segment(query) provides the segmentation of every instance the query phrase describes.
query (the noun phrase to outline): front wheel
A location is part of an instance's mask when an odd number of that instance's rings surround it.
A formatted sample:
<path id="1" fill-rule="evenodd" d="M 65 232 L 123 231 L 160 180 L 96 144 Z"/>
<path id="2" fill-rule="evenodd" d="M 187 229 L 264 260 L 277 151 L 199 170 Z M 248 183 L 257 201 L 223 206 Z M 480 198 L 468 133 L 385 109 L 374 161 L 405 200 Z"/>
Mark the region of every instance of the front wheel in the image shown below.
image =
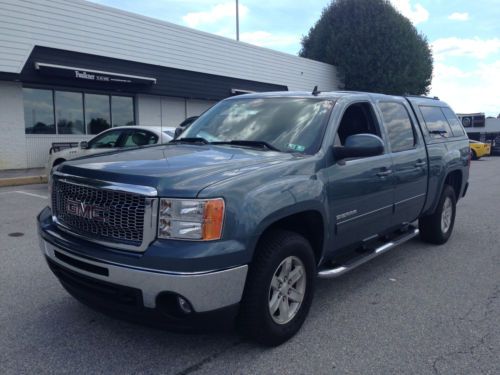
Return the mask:
<path id="1" fill-rule="evenodd" d="M 264 345 L 275 346 L 284 342 L 293 336 L 301 327 L 307 315 L 312 302 L 316 269 L 315 258 L 309 242 L 299 234 L 283 230 L 273 230 L 265 235 L 258 247 L 255 258 L 250 269 L 238 319 L 238 325 L 245 335 Z"/>
<path id="2" fill-rule="evenodd" d="M 456 212 L 456 198 L 454 189 L 450 185 L 445 185 L 435 212 L 431 215 L 426 216 L 419 219 L 419 224 L 420 236 L 424 241 L 435 244 L 444 244 L 449 238 L 453 230 Z"/>

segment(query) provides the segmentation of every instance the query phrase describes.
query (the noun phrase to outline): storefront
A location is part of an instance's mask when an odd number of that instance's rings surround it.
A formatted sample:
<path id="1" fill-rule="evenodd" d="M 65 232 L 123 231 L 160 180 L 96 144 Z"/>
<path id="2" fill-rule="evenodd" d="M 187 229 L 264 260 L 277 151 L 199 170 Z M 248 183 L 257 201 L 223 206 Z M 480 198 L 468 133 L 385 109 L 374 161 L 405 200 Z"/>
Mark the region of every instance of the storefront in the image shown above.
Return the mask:
<path id="1" fill-rule="evenodd" d="M 5 0 L 0 6 L 0 136 L 0 169 L 29 168 L 44 166 L 52 142 L 73 142 L 87 139 L 110 127 L 132 125 L 176 126 L 189 116 L 198 115 L 218 101 L 232 95 L 249 92 L 293 90 L 311 90 L 316 84 L 324 91 L 338 89 L 339 85 L 335 68 L 330 65 L 254 46 L 81 0 L 35 0 L 27 7 L 15 0 Z"/>

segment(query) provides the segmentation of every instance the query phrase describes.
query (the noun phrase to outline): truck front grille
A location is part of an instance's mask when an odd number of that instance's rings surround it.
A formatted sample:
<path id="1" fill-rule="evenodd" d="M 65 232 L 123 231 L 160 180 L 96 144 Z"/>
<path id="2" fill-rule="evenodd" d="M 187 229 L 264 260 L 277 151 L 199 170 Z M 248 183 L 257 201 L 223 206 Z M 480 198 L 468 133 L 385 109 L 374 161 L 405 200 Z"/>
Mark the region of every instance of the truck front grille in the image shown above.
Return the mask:
<path id="1" fill-rule="evenodd" d="M 68 230 L 91 240 L 98 240 L 127 243 L 134 246 L 138 246 L 142 243 L 144 234 L 144 223 L 146 203 L 146 198 L 138 194 L 102 189 L 70 182 L 64 180 L 54 179 L 52 194 L 52 204 L 53 212 L 58 222 Z"/>

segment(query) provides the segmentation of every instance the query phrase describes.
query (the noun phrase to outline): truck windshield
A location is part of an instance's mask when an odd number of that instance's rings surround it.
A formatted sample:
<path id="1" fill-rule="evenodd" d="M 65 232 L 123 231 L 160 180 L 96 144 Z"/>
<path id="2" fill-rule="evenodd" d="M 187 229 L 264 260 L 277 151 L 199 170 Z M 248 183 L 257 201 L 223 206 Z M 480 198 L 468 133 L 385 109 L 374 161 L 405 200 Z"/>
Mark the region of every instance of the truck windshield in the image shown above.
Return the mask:
<path id="1" fill-rule="evenodd" d="M 334 101 L 318 98 L 290 98 L 249 98 L 233 99 L 220 102 L 195 121 L 177 140 L 201 140 L 205 143 L 230 143 L 234 146 L 247 147 L 258 147 L 262 149 L 271 149 L 283 152 L 295 152 L 313 154 L 319 150 L 330 113 L 334 105 Z"/>

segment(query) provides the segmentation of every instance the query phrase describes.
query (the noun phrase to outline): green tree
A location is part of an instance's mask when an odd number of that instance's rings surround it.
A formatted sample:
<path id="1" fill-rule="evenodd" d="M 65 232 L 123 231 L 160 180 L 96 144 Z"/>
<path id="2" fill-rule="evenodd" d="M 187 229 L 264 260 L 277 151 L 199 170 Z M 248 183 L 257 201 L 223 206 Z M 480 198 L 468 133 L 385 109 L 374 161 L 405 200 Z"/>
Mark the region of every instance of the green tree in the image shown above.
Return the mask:
<path id="1" fill-rule="evenodd" d="M 402 15 L 386 0 L 335 0 L 324 9 L 320 18 L 303 39 L 300 56 L 335 65 L 339 70 L 345 89 L 350 90 L 377 92 L 391 94 L 427 94 L 431 83 L 433 67 L 432 54 L 425 36 L 419 33 L 407 18 Z"/>

